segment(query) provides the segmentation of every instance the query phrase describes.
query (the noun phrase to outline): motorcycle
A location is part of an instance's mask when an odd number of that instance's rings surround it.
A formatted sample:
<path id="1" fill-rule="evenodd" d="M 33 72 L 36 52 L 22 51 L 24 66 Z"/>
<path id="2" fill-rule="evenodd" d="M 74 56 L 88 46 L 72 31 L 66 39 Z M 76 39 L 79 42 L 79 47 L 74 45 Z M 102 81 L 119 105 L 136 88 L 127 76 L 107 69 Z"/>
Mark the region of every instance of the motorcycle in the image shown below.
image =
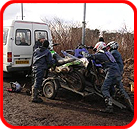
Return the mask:
<path id="1" fill-rule="evenodd" d="M 62 57 L 58 54 L 52 49 L 53 50 L 50 50 L 52 55 L 56 62 L 56 66 L 49 69 L 49 74 L 48 78 L 44 79 L 42 86 L 43 88 L 43 93 L 45 97 L 50 99 L 54 99 L 56 95 L 58 90 L 61 86 L 62 85 L 72 89 L 79 92 L 79 91 L 83 91 L 83 90 L 85 87 L 85 81 L 83 77 L 79 71 L 78 70 L 78 69 L 83 67 L 81 61 L 78 60 L 74 58 L 64 58 Z M 53 45 L 55 46 L 58 44 Z"/>
<path id="2" fill-rule="evenodd" d="M 105 78 L 105 74 L 102 68 L 102 65 L 100 64 L 98 64 L 94 61 L 96 60 L 86 60 L 88 59 L 84 57 L 85 53 L 88 54 L 89 54 L 88 49 L 93 49 L 93 47 L 91 46 L 80 45 L 78 46 L 77 46 L 75 50 L 67 50 L 63 52 L 62 52 L 65 57 L 67 56 L 67 57 L 79 59 L 82 63 L 83 61 L 83 65 L 85 66 L 84 70 L 81 70 L 82 75 L 83 73 L 84 78 L 87 82 L 91 83 L 95 90 L 99 93 L 101 93 L 101 87 Z M 71 54 L 68 53 L 73 53 L 73 55 Z"/>

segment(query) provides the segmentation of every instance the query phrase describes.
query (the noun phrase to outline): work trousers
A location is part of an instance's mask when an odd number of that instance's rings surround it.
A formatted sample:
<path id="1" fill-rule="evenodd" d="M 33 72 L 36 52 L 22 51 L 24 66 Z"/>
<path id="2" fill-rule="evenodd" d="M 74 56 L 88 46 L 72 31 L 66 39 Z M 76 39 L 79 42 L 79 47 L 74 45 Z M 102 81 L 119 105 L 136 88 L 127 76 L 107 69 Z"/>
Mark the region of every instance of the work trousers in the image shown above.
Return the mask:
<path id="1" fill-rule="evenodd" d="M 47 72 L 49 71 L 41 68 L 34 68 L 33 72 L 34 70 L 34 88 L 40 89 L 42 85 L 43 79 L 45 77 L 47 77 Z"/>
<path id="2" fill-rule="evenodd" d="M 113 74 L 112 72 L 108 71 L 106 74 L 106 76 L 103 84 L 101 88 L 102 93 L 104 97 L 104 98 L 109 97 L 110 99 L 110 90 L 113 86 L 114 87 L 115 84 L 117 87 L 117 89 L 118 87 L 122 95 L 124 95 L 124 97 L 128 99 L 129 97 L 125 90 L 124 89 L 122 81 L 121 83 L 122 78 L 121 75 L 116 74 L 118 73 Z"/>

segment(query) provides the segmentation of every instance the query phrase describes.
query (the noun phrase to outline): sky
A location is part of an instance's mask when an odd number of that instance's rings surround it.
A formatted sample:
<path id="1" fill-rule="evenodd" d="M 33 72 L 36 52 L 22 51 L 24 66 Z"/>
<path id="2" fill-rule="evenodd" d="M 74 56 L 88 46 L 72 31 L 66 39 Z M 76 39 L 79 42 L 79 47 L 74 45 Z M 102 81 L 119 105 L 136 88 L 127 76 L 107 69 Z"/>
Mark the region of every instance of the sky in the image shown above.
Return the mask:
<path id="1" fill-rule="evenodd" d="M 86 20 L 87 26 L 85 27 L 92 29 L 98 29 L 103 31 L 106 30 L 112 31 L 115 30 L 121 30 L 126 24 L 126 26 L 129 31 L 133 31 L 134 29 L 134 12 L 132 8 L 128 5 L 123 3 L 118 4 L 118 3 L 113 4 L 97 3 L 98 4 L 93 3 L 89 3 L 87 4 L 86 5 Z M 40 4 L 28 3 L 27 4 L 23 4 L 24 16 L 24 20 L 35 21 L 41 21 L 41 19 L 45 18 L 49 20 L 53 20 L 56 17 L 65 21 L 76 23 L 80 23 L 82 27 L 83 15 L 84 3 L 69 3 L 65 4 L 61 3 L 44 3 Z M 21 5 L 20 3 L 16 4 L 12 4 L 7 7 L 4 12 L 4 21 L 15 19 L 21 19 Z"/>

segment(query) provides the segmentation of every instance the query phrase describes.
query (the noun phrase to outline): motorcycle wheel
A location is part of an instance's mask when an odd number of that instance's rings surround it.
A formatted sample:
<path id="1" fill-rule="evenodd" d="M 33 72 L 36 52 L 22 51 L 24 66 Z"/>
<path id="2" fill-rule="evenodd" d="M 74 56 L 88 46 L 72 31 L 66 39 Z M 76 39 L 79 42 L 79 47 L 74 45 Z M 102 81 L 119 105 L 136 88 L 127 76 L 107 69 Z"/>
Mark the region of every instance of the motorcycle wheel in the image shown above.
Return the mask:
<path id="1" fill-rule="evenodd" d="M 56 97 L 57 91 L 55 88 L 55 86 L 54 82 L 50 81 L 48 81 L 44 84 L 43 89 L 43 93 L 46 98 L 50 99 L 54 99 Z"/>
<path id="2" fill-rule="evenodd" d="M 69 87 L 70 87 L 75 90 L 78 91 L 83 91 L 85 87 L 85 81 L 83 76 L 80 72 L 76 71 L 72 71 L 74 72 L 69 73 L 67 77 L 67 79 L 68 79 L 72 82 L 70 83 L 71 82 L 68 83 Z"/>

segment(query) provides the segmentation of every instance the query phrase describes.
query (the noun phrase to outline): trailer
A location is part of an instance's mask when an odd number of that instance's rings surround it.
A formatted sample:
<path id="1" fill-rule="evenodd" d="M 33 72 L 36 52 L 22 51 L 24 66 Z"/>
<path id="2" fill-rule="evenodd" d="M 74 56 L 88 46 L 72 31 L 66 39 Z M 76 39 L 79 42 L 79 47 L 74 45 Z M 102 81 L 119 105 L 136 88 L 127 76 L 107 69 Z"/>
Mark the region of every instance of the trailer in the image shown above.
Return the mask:
<path id="1" fill-rule="evenodd" d="M 43 85 L 43 93 L 46 98 L 50 99 L 54 99 L 56 96 L 58 92 L 58 90 L 62 88 L 75 93 L 80 95 L 84 97 L 93 95 L 94 94 L 102 98 L 103 98 L 103 95 L 95 90 L 90 82 L 85 81 L 85 85 L 86 85 L 85 89 L 82 91 L 77 91 L 71 88 L 64 84 L 60 81 L 59 80 L 58 78 L 51 77 L 47 77 L 49 78 L 45 79 L 42 85 Z M 127 107 L 121 103 L 116 100 L 112 98 L 111 97 L 112 101 L 113 105 L 114 105 L 120 108 L 121 109 L 126 109 Z"/>

